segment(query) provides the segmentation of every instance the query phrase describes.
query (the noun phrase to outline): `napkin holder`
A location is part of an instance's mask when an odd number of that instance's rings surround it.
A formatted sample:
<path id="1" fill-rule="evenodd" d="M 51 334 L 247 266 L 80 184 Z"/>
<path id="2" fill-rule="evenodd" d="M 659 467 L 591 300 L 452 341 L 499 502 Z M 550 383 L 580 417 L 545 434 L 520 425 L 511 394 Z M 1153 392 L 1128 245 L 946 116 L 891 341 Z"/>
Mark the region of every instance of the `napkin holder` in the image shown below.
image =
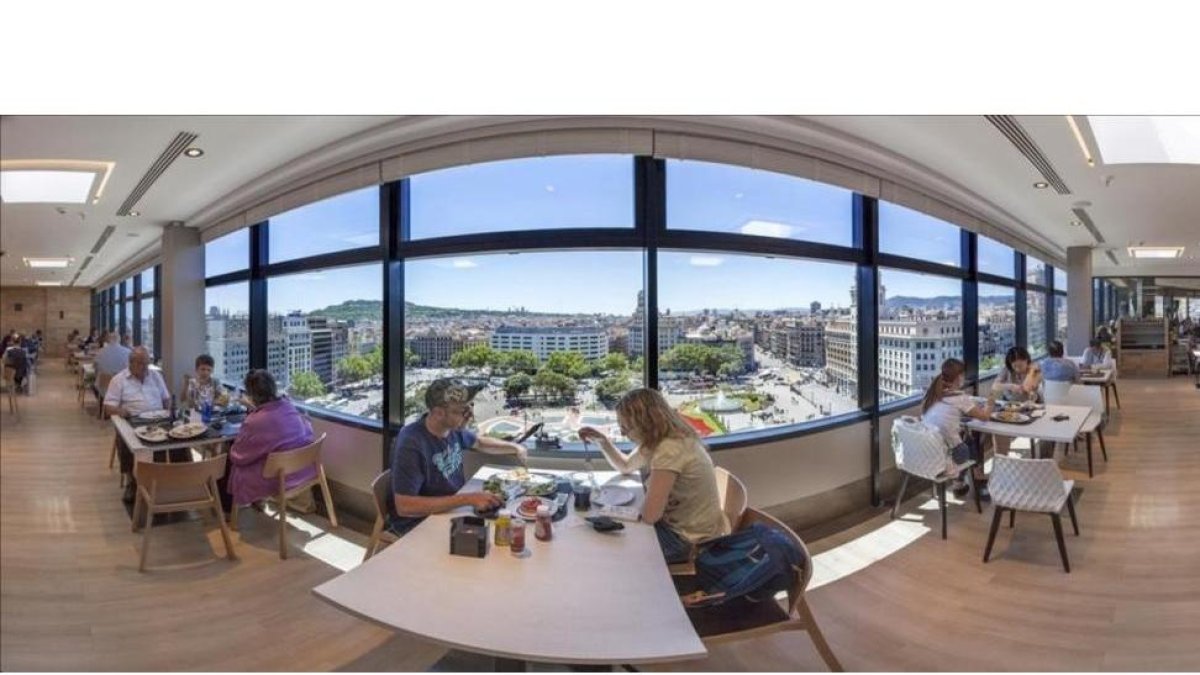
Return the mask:
<path id="1" fill-rule="evenodd" d="M 451 519 L 450 536 L 450 554 L 481 558 L 486 557 L 488 546 L 488 528 L 485 518 L 473 516 L 462 516 Z"/>

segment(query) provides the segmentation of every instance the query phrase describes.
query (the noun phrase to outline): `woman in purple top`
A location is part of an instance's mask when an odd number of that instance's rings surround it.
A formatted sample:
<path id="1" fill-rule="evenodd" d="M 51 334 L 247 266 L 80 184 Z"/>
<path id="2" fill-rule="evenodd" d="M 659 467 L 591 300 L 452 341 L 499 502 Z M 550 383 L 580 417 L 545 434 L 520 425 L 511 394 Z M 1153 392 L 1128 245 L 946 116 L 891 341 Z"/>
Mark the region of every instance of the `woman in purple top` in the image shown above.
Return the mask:
<path id="1" fill-rule="evenodd" d="M 244 379 L 245 391 L 254 408 L 245 419 L 229 453 L 230 469 L 229 486 L 234 502 L 240 506 L 247 505 L 277 493 L 278 485 L 276 479 L 263 477 L 263 467 L 272 452 L 296 449 L 312 443 L 314 439 L 312 427 L 289 400 L 278 395 L 276 383 L 268 370 L 251 370 Z M 316 477 L 316 467 L 309 467 L 287 477 L 286 481 L 289 487 Z"/>

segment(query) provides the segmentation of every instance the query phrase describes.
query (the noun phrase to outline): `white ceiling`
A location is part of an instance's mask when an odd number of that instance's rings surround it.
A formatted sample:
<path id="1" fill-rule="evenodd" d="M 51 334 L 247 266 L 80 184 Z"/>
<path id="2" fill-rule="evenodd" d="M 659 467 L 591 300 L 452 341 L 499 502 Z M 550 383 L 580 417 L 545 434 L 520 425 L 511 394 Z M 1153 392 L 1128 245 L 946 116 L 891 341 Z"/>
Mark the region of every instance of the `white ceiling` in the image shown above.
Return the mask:
<path id="1" fill-rule="evenodd" d="M 116 163 L 100 203 L 93 205 L 3 204 L 0 208 L 0 246 L 6 253 L 0 260 L 0 276 L 4 285 L 30 285 L 37 280 L 70 281 L 107 225 L 116 225 L 116 230 L 76 284 L 87 287 L 158 241 L 162 227 L 172 221 L 185 221 L 208 204 L 259 176 L 318 148 L 394 118 L 375 116 L 6 116 L 0 118 L 0 160 L 55 159 L 111 161 Z M 116 211 L 155 160 L 181 130 L 199 134 L 193 145 L 206 151 L 201 158 L 178 157 L 134 208 L 140 217 L 116 217 Z M 25 267 L 22 257 L 73 256 L 76 263 L 63 270 L 33 270 Z"/>
<path id="2" fill-rule="evenodd" d="M 1095 241 L 1085 227 L 1070 226 L 1074 202 L 1091 201 L 1086 210 L 1107 243 L 1093 252 L 1094 274 L 1200 275 L 1200 165 L 1105 165 L 1098 155 L 1096 167 L 1089 167 L 1064 115 L 1054 116 L 1015 116 L 1073 193 L 1061 196 L 1052 188 L 1036 189 L 1031 186 L 1043 178 L 1033 166 L 984 116 L 846 116 L 805 118 L 885 147 L 956 181 L 1041 232 L 1061 246 L 1094 246 Z M 1130 242 L 1188 247 L 1182 260 L 1134 264 L 1125 249 Z M 1114 248 L 1120 265 L 1115 268 L 1103 249 Z M 1089 134 L 1090 150 L 1097 152 Z"/>
<path id="3" fill-rule="evenodd" d="M 116 166 L 100 204 L 65 206 L 61 215 L 52 204 L 5 204 L 0 207 L 0 245 L 7 253 L 0 261 L 2 284 L 24 285 L 40 279 L 69 282 L 107 224 L 118 229 L 78 281 L 88 287 L 156 243 L 163 225 L 176 220 L 185 222 L 236 189 L 304 155 L 398 118 L 377 116 L 327 117 L 299 116 L 90 116 L 37 117 L 7 116 L 0 119 L 0 157 L 4 159 L 58 159 L 116 161 Z M 1155 276 L 1200 275 L 1200 166 L 1130 165 L 1088 167 L 1063 116 L 1021 116 L 1017 118 L 1074 193 L 1060 196 L 1052 189 L 1035 190 L 1031 185 L 1042 178 L 1029 163 L 983 116 L 842 116 L 804 118 L 874 143 L 961 184 L 1063 247 L 1095 243 L 1085 228 L 1070 226 L 1072 204 L 1083 199 L 1092 203 L 1088 211 L 1121 262 L 1116 269 L 1099 248 L 1093 254 L 1094 273 Z M 156 158 L 180 130 L 199 134 L 194 144 L 206 150 L 202 158 L 179 157 L 136 206 L 140 217 L 116 217 L 116 210 Z M 1183 260 L 1133 265 L 1124 249 L 1131 242 L 1188 246 Z M 76 264 L 64 270 L 29 270 L 20 259 L 27 256 L 74 256 Z"/>

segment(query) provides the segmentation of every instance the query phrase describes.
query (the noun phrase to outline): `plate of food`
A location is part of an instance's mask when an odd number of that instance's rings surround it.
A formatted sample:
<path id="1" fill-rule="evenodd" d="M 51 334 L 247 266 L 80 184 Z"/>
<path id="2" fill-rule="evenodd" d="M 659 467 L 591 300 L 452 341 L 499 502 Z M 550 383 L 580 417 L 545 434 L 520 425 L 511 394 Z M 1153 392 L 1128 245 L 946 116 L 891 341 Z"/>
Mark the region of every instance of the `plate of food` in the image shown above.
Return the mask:
<path id="1" fill-rule="evenodd" d="M 134 416 L 136 419 L 141 420 L 153 421 L 166 419 L 170 417 L 171 413 L 166 410 L 150 410 L 139 413 Z"/>
<path id="2" fill-rule="evenodd" d="M 605 486 L 599 490 L 598 494 L 592 500 L 602 506 L 619 506 L 628 504 L 634 500 L 636 496 L 632 489 L 616 486 Z"/>
<path id="3" fill-rule="evenodd" d="M 500 472 L 487 479 L 484 483 L 483 489 L 506 499 L 510 497 L 522 495 L 535 496 L 553 495 L 557 489 L 557 483 L 555 477 L 539 474 L 535 474 L 522 467 L 514 469 Z"/>
<path id="4" fill-rule="evenodd" d="M 556 505 L 554 500 L 541 497 L 531 496 L 519 497 L 510 500 L 506 507 L 514 515 L 519 516 L 527 520 L 532 520 L 536 518 L 537 507 L 545 505 L 553 513 Z"/>
<path id="5" fill-rule="evenodd" d="M 140 439 L 146 442 L 157 443 L 168 440 L 168 433 L 160 427 L 143 427 L 134 429 L 134 434 Z"/>
<path id="6" fill-rule="evenodd" d="M 174 427 L 168 432 L 171 437 L 177 439 L 189 439 L 194 438 L 203 434 L 208 430 L 208 426 L 201 422 L 191 422 Z"/>
<path id="7" fill-rule="evenodd" d="M 1026 424 L 1031 422 L 1032 418 L 1028 415 L 1015 410 L 1006 410 L 1004 411 L 995 413 L 991 415 L 991 420 L 999 422 L 1013 424 Z"/>

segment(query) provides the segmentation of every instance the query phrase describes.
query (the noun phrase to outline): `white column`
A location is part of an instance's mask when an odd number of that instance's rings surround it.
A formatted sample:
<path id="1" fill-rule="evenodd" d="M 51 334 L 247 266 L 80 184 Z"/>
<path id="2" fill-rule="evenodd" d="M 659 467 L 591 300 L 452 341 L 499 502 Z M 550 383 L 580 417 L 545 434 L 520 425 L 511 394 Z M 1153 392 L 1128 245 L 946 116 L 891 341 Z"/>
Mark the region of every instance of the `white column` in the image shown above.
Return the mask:
<path id="1" fill-rule="evenodd" d="M 177 394 L 184 374 L 192 372 L 195 357 L 204 352 L 206 328 L 204 317 L 205 279 L 204 247 L 200 239 L 199 231 L 177 222 L 165 227 L 162 234 L 161 323 L 163 344 L 158 348 L 162 355 L 162 365 L 168 386 Z"/>
<path id="2" fill-rule="evenodd" d="M 1082 354 L 1093 334 L 1092 251 L 1091 247 L 1067 247 L 1067 257 L 1068 295 L 1067 299 L 1068 329 L 1066 350 L 1068 355 L 1077 355 Z"/>

